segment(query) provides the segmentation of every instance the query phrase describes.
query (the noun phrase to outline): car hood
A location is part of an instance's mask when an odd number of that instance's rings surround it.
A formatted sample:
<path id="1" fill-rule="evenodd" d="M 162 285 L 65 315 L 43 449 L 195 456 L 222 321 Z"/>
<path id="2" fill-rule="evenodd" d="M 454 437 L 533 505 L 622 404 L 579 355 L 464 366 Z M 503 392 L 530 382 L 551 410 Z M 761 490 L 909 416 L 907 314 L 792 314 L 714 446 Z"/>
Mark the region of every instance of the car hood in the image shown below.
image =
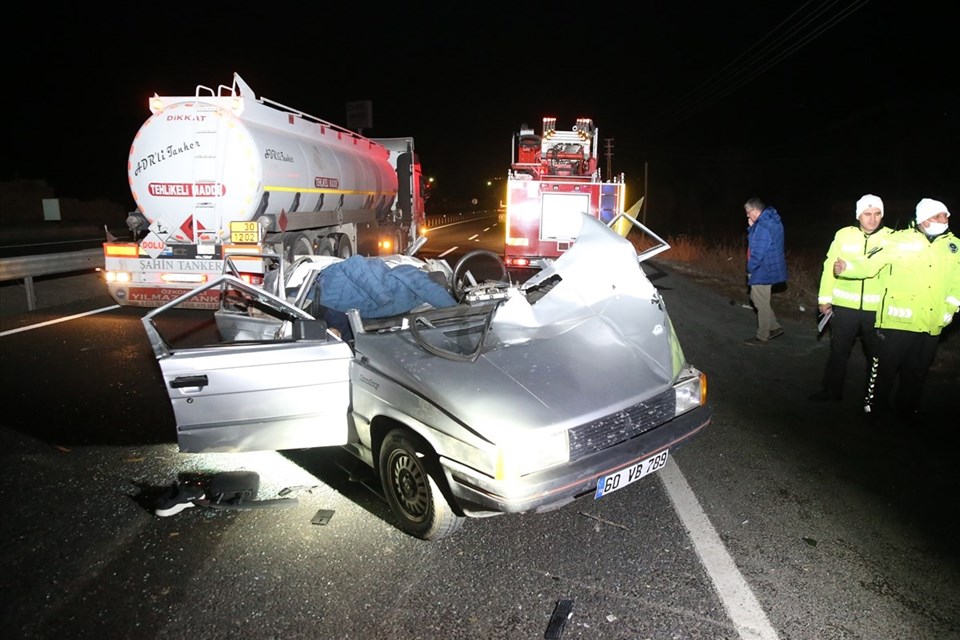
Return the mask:
<path id="1" fill-rule="evenodd" d="M 468 351 L 483 337 L 483 344 L 476 360 L 444 358 L 423 349 L 409 331 L 357 335 L 356 347 L 360 363 L 408 388 L 472 428 L 496 438 L 492 430 L 576 425 L 649 399 L 670 387 L 686 364 L 661 297 L 641 269 L 633 245 L 597 221 L 586 216 L 577 241 L 569 251 L 523 286 L 529 291 L 546 282 L 559 279 L 545 295 L 533 302 L 524 294 L 510 297 L 495 309 L 485 337 L 481 320 L 422 329 L 425 341 L 452 352 Z"/>

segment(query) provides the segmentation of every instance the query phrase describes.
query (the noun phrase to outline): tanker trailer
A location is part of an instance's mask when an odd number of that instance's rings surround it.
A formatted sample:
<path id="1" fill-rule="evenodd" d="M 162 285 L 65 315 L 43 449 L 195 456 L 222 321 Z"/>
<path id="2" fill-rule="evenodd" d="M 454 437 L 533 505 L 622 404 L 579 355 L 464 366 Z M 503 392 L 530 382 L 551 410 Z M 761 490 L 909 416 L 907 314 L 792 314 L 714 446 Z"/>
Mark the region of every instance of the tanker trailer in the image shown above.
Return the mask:
<path id="1" fill-rule="evenodd" d="M 215 90 L 198 84 L 194 96 L 166 97 L 155 95 L 148 101 L 151 114 L 135 136 L 129 152 L 128 179 L 137 210 L 126 218 L 132 241 L 104 243 L 105 279 L 110 295 L 121 305 L 157 307 L 222 274 L 225 256 L 242 269 L 241 278 L 259 285 L 268 267 L 262 254 L 273 253 L 291 262 L 294 255 L 377 255 L 401 253 L 415 240 L 424 220 L 424 185 L 412 138 L 373 139 L 256 95 L 237 73 L 231 86 L 221 85 Z M 216 307 L 215 294 L 196 301 L 195 306 Z"/>

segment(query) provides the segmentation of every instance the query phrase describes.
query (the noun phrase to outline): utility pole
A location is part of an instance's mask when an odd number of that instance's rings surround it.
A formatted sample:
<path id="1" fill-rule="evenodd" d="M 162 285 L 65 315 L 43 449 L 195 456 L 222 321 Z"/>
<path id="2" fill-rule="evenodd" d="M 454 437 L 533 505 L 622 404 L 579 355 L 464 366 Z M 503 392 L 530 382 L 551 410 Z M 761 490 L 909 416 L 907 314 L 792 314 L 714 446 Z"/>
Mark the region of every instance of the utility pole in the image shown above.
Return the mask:
<path id="1" fill-rule="evenodd" d="M 606 167 L 606 180 L 611 180 L 613 174 L 612 169 L 613 144 L 614 140 L 613 138 L 606 138 L 605 141 L 605 152 L 607 164 Z"/>

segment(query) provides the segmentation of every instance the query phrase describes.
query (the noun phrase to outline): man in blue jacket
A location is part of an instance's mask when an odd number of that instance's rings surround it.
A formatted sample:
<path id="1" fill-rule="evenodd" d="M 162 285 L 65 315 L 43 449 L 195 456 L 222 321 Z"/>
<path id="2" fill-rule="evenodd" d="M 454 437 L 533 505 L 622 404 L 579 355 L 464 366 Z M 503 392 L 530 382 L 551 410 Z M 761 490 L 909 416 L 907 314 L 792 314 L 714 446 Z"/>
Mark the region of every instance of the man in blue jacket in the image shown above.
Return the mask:
<path id="1" fill-rule="evenodd" d="M 765 346 L 769 340 L 783 335 L 783 330 L 776 317 L 771 305 L 772 286 L 787 281 L 787 270 L 784 245 L 784 230 L 780 216 L 776 209 L 765 205 L 759 198 L 750 198 L 744 206 L 748 222 L 748 251 L 746 268 L 751 301 L 757 311 L 758 327 L 755 336 L 744 340 L 745 344 L 757 346 Z"/>

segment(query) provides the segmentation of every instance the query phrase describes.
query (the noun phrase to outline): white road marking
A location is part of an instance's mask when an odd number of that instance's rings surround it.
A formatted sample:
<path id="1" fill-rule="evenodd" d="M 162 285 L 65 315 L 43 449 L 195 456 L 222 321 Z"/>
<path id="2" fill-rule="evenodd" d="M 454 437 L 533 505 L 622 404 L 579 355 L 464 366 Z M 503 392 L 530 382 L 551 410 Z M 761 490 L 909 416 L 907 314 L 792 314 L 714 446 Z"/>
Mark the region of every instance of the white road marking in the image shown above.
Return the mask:
<path id="1" fill-rule="evenodd" d="M 0 337 L 4 337 L 10 335 L 21 332 L 40 328 L 59 323 L 119 308 L 121 305 L 113 305 L 111 306 L 102 308 L 53 320 L 6 331 L 0 333 Z"/>
<path id="2" fill-rule="evenodd" d="M 666 467 L 659 472 L 662 481 L 681 521 L 688 530 L 695 549 L 740 637 L 745 640 L 778 640 L 778 636 L 749 586 L 730 556 L 673 458 L 670 458 Z"/>
<path id="3" fill-rule="evenodd" d="M 446 251 L 440 254 L 439 254 L 438 258 L 443 258 L 447 256 L 449 254 L 459 248 L 457 247 L 459 246 L 454 246 Z"/>

